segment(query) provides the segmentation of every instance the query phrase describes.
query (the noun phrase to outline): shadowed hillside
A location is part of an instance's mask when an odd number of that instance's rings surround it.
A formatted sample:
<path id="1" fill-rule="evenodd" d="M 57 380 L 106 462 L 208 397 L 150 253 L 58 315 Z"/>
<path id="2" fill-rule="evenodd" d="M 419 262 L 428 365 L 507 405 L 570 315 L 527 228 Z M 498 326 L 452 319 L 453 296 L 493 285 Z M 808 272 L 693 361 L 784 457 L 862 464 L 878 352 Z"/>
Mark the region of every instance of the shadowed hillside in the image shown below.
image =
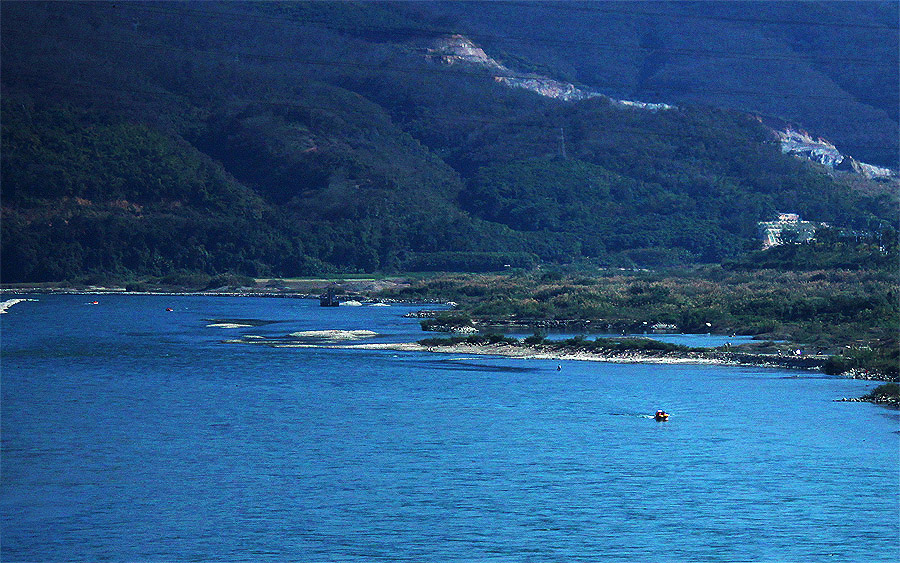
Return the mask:
<path id="1" fill-rule="evenodd" d="M 739 102 L 673 96 L 679 107 L 657 111 L 621 106 L 606 98 L 560 101 L 507 85 L 476 65 L 447 64 L 432 55 L 435 42 L 451 32 L 466 32 L 516 72 L 531 71 L 600 88 L 602 71 L 562 47 L 547 39 L 571 28 L 567 41 L 588 42 L 584 29 L 604 4 L 565 4 L 556 18 L 542 18 L 543 6 L 400 3 L 22 3 L 2 5 L 2 72 L 3 282 L 170 275 L 174 272 L 237 273 L 258 276 L 288 276 L 332 271 L 489 270 L 547 262 L 659 266 L 730 259 L 756 246 L 756 223 L 783 209 L 846 227 L 877 229 L 896 214 L 896 199 L 883 189 L 852 189 L 810 164 L 782 154 L 772 132 L 747 114 L 712 108 L 707 103 L 749 109 Z M 655 46 L 668 31 L 641 36 L 635 49 L 660 52 L 642 61 L 633 86 L 610 94 L 644 97 L 670 66 L 670 54 Z M 637 17 L 641 4 L 614 4 L 625 11 L 595 27 L 597 49 L 622 21 Z M 535 44 L 502 36 L 528 15 L 543 23 L 527 33 L 545 33 Z M 886 131 L 877 120 L 862 120 L 873 137 Z M 486 14 L 479 24 L 464 11 L 467 5 Z M 880 21 L 881 7 L 859 22 Z M 630 65 L 626 47 L 616 65 Z M 492 36 L 478 27 L 494 21 Z"/>
<path id="2" fill-rule="evenodd" d="M 897 168 L 898 137 L 898 68 L 898 4 L 891 2 L 586 2 L 530 3 L 489 2 L 471 3 L 438 2 L 424 4 L 421 9 L 453 20 L 453 25 L 484 46 L 487 51 L 513 66 L 528 67 L 561 79 L 593 87 L 613 97 L 667 103 L 698 103 L 733 108 L 796 122 L 861 160 Z"/>

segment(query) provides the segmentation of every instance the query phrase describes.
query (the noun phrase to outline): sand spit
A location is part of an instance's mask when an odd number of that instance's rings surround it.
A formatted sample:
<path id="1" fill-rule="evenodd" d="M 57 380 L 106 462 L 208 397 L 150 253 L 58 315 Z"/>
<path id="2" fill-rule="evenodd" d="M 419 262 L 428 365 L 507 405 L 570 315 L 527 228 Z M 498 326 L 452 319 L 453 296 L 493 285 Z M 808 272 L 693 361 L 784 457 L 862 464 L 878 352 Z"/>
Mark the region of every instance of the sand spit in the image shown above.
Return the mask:
<path id="1" fill-rule="evenodd" d="M 378 336 L 376 332 L 368 330 L 341 330 L 333 329 L 331 330 L 322 330 L 302 331 L 290 333 L 289 337 L 300 338 L 312 338 L 335 341 L 346 340 L 356 340 Z"/>
<path id="2" fill-rule="evenodd" d="M 676 356 L 672 355 L 656 356 L 632 352 L 605 355 L 591 352 L 577 351 L 565 351 L 536 347 L 515 346 L 503 344 L 493 344 L 477 345 L 463 344 L 428 346 L 417 343 L 371 343 L 353 345 L 352 348 L 363 349 L 442 353 L 453 354 L 493 355 L 523 359 L 570 360 L 622 363 L 663 364 L 691 364 L 726 365 L 730 363 L 722 359 L 705 357 L 698 355 Z"/>
<path id="3" fill-rule="evenodd" d="M 820 371 L 828 357 L 799 357 L 775 355 L 723 352 L 714 350 L 700 351 L 650 353 L 629 350 L 609 353 L 581 350 L 568 350 L 550 346 L 527 346 L 498 343 L 476 345 L 465 343 L 442 345 L 424 345 L 417 342 L 398 343 L 300 342 L 266 340 L 259 338 L 251 341 L 246 339 L 224 341 L 228 343 L 263 344 L 275 347 L 383 350 L 405 352 L 423 352 L 460 355 L 490 355 L 521 359 L 538 359 L 558 361 L 587 361 L 630 364 L 683 365 L 715 365 L 816 371 Z M 889 381 L 890 378 L 868 375 L 864 379 Z M 849 372 L 842 375 L 853 378 L 858 376 Z"/>
<path id="4" fill-rule="evenodd" d="M 465 343 L 428 346 L 418 343 L 356 344 L 354 348 L 425 352 L 452 354 L 492 355 L 524 359 L 539 359 L 559 361 L 567 360 L 633 364 L 706 365 L 740 366 L 785 369 L 819 370 L 824 362 L 824 358 L 805 357 L 801 358 L 772 355 L 721 352 L 712 350 L 704 352 L 700 351 L 649 353 L 641 351 L 600 352 L 557 348 L 553 346 L 530 346 L 503 344 L 484 344 L 474 345 Z"/>
<path id="5" fill-rule="evenodd" d="M 700 352 L 669 352 L 657 354 L 634 351 L 603 353 L 581 350 L 568 350 L 545 346 L 527 346 L 504 344 L 470 344 L 464 343 L 441 345 L 424 345 L 416 342 L 398 343 L 359 343 L 337 342 L 341 339 L 323 335 L 319 338 L 328 338 L 331 342 L 307 342 L 258 339 L 251 341 L 245 339 L 225 341 L 229 343 L 264 344 L 274 347 L 384 350 L 406 352 L 423 352 L 462 355 L 490 355 L 521 359 L 538 359 L 560 361 L 566 360 L 640 364 L 733 365 L 795 369 L 817 369 L 816 365 L 802 365 L 787 358 L 742 355 L 711 354 Z M 312 334 L 339 332 L 369 332 L 365 331 L 308 331 L 304 333 L 293 333 L 291 337 L 308 336 Z"/>
<path id="6" fill-rule="evenodd" d="M 207 324 L 206 327 L 215 328 L 235 329 L 240 328 L 251 328 L 255 325 L 249 324 L 234 323 L 222 322 Z"/>

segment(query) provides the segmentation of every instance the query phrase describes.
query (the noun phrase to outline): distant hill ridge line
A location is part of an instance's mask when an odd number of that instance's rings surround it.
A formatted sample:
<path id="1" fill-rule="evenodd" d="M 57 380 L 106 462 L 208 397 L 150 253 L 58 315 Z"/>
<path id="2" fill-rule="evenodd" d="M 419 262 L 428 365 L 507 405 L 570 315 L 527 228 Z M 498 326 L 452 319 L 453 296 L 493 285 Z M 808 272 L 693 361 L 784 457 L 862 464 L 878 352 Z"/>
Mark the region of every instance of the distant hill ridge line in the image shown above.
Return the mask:
<path id="1" fill-rule="evenodd" d="M 487 54 L 484 49 L 462 34 L 452 34 L 436 39 L 432 48 L 428 49 L 428 57 L 449 65 L 460 63 L 473 65 L 491 71 L 495 70 L 505 74 L 493 76 L 495 81 L 509 87 L 526 89 L 545 97 L 570 102 L 593 98 L 605 98 L 618 107 L 629 107 L 653 111 L 677 109 L 676 105 L 616 99 L 594 89 L 583 88 L 539 74 L 519 72 L 505 66 Z M 804 130 L 789 124 L 777 128 L 760 119 L 776 136 L 784 153 L 813 161 L 833 169 L 849 171 L 871 179 L 893 179 L 898 177 L 898 171 L 862 162 L 841 153 L 833 143 L 820 137 L 816 138 Z"/>
<path id="2" fill-rule="evenodd" d="M 775 134 L 749 114 L 791 116 L 775 107 L 742 109 L 691 95 L 709 89 L 676 66 L 657 76 L 672 28 L 637 26 L 637 35 L 611 20 L 605 37 L 591 22 L 534 20 L 534 29 L 518 25 L 522 12 L 537 5 L 520 3 L 484 25 L 483 14 L 499 4 L 455 5 L 481 23 L 431 12 L 437 4 L 334 3 L 230 4 L 228 9 L 253 17 L 194 20 L 206 7 L 174 3 L 161 6 L 120 4 L 113 11 L 93 3 L 16 3 L 3 6 L 3 172 L 2 271 L 5 281 L 101 280 L 151 275 L 175 282 L 230 272 L 257 277 L 289 277 L 340 272 L 495 271 L 549 264 L 655 268 L 736 259 L 757 242 L 757 222 L 782 208 L 860 232 L 876 230 L 896 216 L 896 195 L 888 184 L 837 173 L 781 153 Z M 621 39 L 626 54 L 526 44 L 534 30 L 547 39 L 597 39 L 604 47 Z M 860 123 L 858 140 L 875 145 L 865 115 L 830 104 L 815 104 L 820 111 Z M 763 85 L 729 80 L 710 85 L 722 92 L 765 89 Z M 828 95 L 835 91 L 774 86 L 785 97 Z M 386 29 L 423 27 L 420 36 L 370 31 L 380 22 Z M 640 99 L 678 102 L 678 109 L 654 111 Z M 728 44 L 705 41 L 691 29 L 696 45 L 719 50 Z M 701 60 L 695 71 L 717 78 Z M 459 37 L 433 31 L 451 26 Z M 479 29 L 494 34 L 478 44 Z"/>

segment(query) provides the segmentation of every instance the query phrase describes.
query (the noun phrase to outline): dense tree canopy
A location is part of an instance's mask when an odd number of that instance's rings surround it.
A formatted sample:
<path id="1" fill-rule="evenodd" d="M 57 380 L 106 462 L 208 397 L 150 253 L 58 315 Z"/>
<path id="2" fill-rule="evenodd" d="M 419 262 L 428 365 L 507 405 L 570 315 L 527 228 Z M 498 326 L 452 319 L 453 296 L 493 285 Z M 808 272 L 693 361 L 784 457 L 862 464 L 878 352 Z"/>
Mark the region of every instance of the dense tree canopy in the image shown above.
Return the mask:
<path id="1" fill-rule="evenodd" d="M 333 271 L 474 270 L 526 267 L 542 262 L 656 266 L 731 259 L 756 246 L 756 224 L 778 211 L 796 211 L 807 218 L 855 229 L 877 230 L 896 213 L 896 198 L 876 189 L 864 196 L 806 163 L 781 154 L 767 129 L 746 114 L 692 105 L 656 112 L 618 106 L 603 98 L 566 103 L 502 85 L 481 69 L 441 64 L 423 54 L 450 28 L 463 32 L 468 20 L 434 5 L 371 3 L 154 3 L 88 4 L 30 2 L 3 4 L 2 109 L 2 281 L 47 281 L 106 275 L 122 278 L 190 272 L 288 276 Z M 507 62 L 551 71 L 550 59 L 533 60 L 506 47 Z M 590 76 L 585 67 L 573 71 L 582 82 Z"/>

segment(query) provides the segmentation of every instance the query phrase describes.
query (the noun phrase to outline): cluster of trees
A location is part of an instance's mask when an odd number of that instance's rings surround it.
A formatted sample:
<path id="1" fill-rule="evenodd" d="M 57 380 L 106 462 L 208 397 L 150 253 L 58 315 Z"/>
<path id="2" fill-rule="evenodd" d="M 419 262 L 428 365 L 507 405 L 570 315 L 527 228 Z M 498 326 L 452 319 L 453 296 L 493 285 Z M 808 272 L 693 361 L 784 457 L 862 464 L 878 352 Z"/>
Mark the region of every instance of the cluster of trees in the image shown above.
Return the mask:
<path id="1" fill-rule="evenodd" d="M 599 275 L 515 273 L 489 276 L 449 276 L 421 281 L 395 292 L 398 297 L 451 299 L 461 304 L 456 316 L 483 324 L 506 321 L 544 326 L 546 320 L 579 321 L 596 331 L 625 330 L 632 332 L 648 331 L 656 324 L 676 325 L 678 331 L 690 333 L 738 333 L 776 340 L 785 340 L 836 352 L 846 344 L 870 345 L 875 341 L 877 349 L 896 345 L 896 327 L 900 322 L 900 308 L 897 297 L 897 276 L 893 269 L 844 271 L 728 271 L 718 267 L 676 273 L 606 272 Z"/>
<path id="2" fill-rule="evenodd" d="M 824 228 L 817 230 L 815 239 L 803 244 L 794 243 L 784 244 L 762 251 L 754 251 L 736 259 L 728 260 L 723 264 L 725 268 L 733 270 L 761 270 L 765 269 L 788 270 L 832 270 L 836 269 L 851 270 L 871 269 L 884 270 L 896 266 L 898 259 L 898 234 L 894 226 L 888 225 L 874 225 L 872 230 L 843 232 L 834 228 Z"/>
<path id="3" fill-rule="evenodd" d="M 824 367 L 825 372 L 831 374 L 841 374 L 853 370 L 867 370 L 874 373 L 885 374 L 896 381 L 900 376 L 900 353 L 898 349 L 896 340 L 885 342 L 879 342 L 874 347 L 867 345 L 850 347 L 829 358 Z M 878 392 L 873 391 L 872 395 L 887 394 L 897 395 L 896 383 L 893 387 L 889 387 L 882 389 Z"/>

